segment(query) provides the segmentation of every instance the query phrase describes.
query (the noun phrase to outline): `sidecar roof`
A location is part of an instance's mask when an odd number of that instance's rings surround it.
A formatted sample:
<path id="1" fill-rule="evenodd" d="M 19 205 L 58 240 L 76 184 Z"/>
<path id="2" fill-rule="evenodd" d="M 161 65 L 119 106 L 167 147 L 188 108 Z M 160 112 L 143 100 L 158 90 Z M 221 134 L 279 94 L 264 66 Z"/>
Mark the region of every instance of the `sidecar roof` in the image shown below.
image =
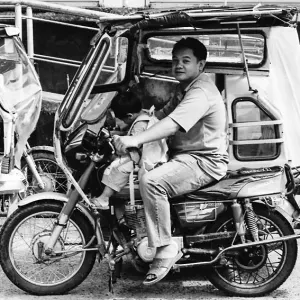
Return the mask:
<path id="1" fill-rule="evenodd" d="M 288 25 L 292 22 L 297 22 L 297 17 L 298 9 L 293 7 L 272 5 L 258 6 L 243 6 L 239 7 L 219 6 L 202 6 L 190 8 L 180 8 L 165 10 L 146 10 L 129 15 L 113 17 L 105 17 L 101 18 L 100 23 L 108 23 L 116 25 L 129 25 L 129 27 L 133 25 L 137 29 L 174 28 L 183 27 L 192 27 L 219 28 L 225 27 L 232 22 L 237 23 L 235 22 L 243 23 L 243 26 L 255 26 L 260 27 L 284 25 Z"/>

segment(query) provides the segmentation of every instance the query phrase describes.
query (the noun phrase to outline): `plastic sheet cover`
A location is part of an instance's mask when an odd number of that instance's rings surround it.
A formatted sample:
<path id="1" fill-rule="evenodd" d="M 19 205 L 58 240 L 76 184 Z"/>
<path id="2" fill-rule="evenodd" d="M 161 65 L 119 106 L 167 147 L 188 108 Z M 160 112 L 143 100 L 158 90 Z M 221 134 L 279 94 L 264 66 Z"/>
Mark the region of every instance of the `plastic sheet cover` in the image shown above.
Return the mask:
<path id="1" fill-rule="evenodd" d="M 296 29 L 291 27 L 273 27 L 270 32 L 270 38 L 268 46 L 268 52 L 271 64 L 270 65 L 270 75 L 269 86 L 267 90 L 267 99 L 279 109 L 282 115 L 283 121 L 284 136 L 288 157 L 292 162 L 292 166 L 300 166 L 300 157 L 299 153 L 300 147 L 300 48 L 298 35 Z"/>
<path id="2" fill-rule="evenodd" d="M 42 101 L 42 89 L 38 77 L 21 44 L 17 38 L 7 38 L 0 46 L 0 101 L 2 106 L 10 113 L 16 113 L 17 116 L 15 124 L 16 132 L 18 137 L 15 146 L 15 164 L 19 167 L 22 154 L 28 139 L 35 128 L 40 114 Z"/>

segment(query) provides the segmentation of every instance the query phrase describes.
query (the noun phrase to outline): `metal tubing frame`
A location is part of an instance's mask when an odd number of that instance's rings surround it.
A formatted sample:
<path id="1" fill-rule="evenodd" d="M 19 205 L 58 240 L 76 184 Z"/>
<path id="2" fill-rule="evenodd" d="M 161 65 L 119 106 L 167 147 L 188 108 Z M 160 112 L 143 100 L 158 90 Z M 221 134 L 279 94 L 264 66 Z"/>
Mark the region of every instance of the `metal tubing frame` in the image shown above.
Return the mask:
<path id="1" fill-rule="evenodd" d="M 265 240 L 254 242 L 246 243 L 235 245 L 230 246 L 220 251 L 216 257 L 210 261 L 205 261 L 201 262 L 191 263 L 175 264 L 173 268 L 175 269 L 182 268 L 198 266 L 211 265 L 215 263 L 221 258 L 223 254 L 229 251 L 234 250 L 250 247 L 276 243 L 279 242 L 283 242 L 295 239 L 299 239 L 300 238 L 300 234 L 292 234 L 294 235 L 285 236 L 278 238 L 277 238 L 270 240 Z"/>
<path id="2" fill-rule="evenodd" d="M 21 5 L 16 5 L 15 8 L 15 25 L 18 29 L 19 27 L 20 33 L 20 37 L 22 40 L 22 9 Z"/>
<path id="3" fill-rule="evenodd" d="M 98 28 L 79 25 L 63 22 L 50 20 L 46 20 L 41 18 L 33 17 L 32 12 L 32 8 L 62 13 L 70 15 L 82 17 L 86 17 L 90 19 L 98 20 L 102 18 L 103 16 L 108 17 L 114 17 L 118 15 L 80 8 L 43 2 L 34 0 L 1 0 L 0 6 L 9 8 L 14 6 L 15 14 L 15 25 L 20 31 L 20 38 L 22 39 L 23 35 L 22 28 L 22 18 L 26 19 L 27 37 L 27 54 L 31 60 L 36 60 L 63 65 L 74 67 L 78 67 L 80 64 L 80 62 L 69 62 L 66 60 L 59 58 L 44 57 L 34 54 L 33 20 L 50 23 L 58 24 L 73 27 L 98 31 Z M 22 15 L 22 5 L 26 6 L 26 15 Z M 11 16 L 10 19 L 14 19 Z"/>
<path id="4" fill-rule="evenodd" d="M 27 28 L 27 53 L 30 59 L 32 59 L 34 55 L 34 47 L 33 30 L 33 26 L 32 13 L 32 9 L 31 7 L 27 7 L 26 10 L 26 14 L 27 18 L 26 22 Z"/>
<path id="5" fill-rule="evenodd" d="M 95 19 L 101 22 L 102 21 L 135 20 L 140 20 L 144 19 L 144 14 L 138 14 L 130 16 L 124 16 L 115 14 L 100 12 L 92 10 L 80 8 L 77 8 L 69 6 L 42 2 L 43 1 L 29 0 L 1 0 L 1 4 L 6 5 L 20 5 L 31 6 L 38 9 L 48 10 L 61 13 L 68 14 Z M 190 11 L 189 10 L 185 11 L 189 16 L 194 17 L 200 16 L 203 17 L 219 17 L 242 16 L 253 15 L 257 16 L 269 14 L 273 14 L 274 15 L 282 13 L 283 9 L 279 9 L 275 9 L 257 10 L 252 11 L 238 12 L 210 12 L 203 12 L 203 9 L 198 12 L 194 10 Z M 163 13 L 158 13 L 156 14 L 152 14 L 148 16 L 150 19 L 166 15 Z"/>
<path id="6" fill-rule="evenodd" d="M 53 57 L 34 54 L 33 22 L 33 20 L 50 23 L 58 24 L 73 27 L 96 31 L 100 30 L 98 28 L 79 25 L 64 22 L 42 19 L 44 18 L 33 17 L 32 12 L 32 7 L 39 9 L 48 10 L 56 12 L 85 17 L 92 19 L 98 20 L 102 18 L 102 16 L 118 16 L 118 15 L 100 12 L 95 11 L 87 9 L 75 8 L 70 6 L 47 3 L 41 1 L 29 0 L 7 0 L 0 0 L 2 1 L 0 5 L 2 7 L 11 7 L 15 6 L 15 26 L 20 29 L 20 37 L 22 40 L 22 18 L 26 19 L 27 33 L 27 52 L 30 59 L 74 67 L 78 67 L 81 62 L 73 61 L 61 58 L 57 58 Z M 26 6 L 26 15 L 22 15 L 22 5 Z M 113 72 L 109 68 L 104 68 L 104 71 Z M 11 16 L 10 19 L 14 19 Z"/>
<path id="7" fill-rule="evenodd" d="M 67 23 L 65 22 L 49 20 L 41 18 L 31 16 L 29 17 L 28 15 L 26 16 L 23 15 L 22 17 L 26 19 L 30 19 L 39 21 L 48 23 L 52 23 L 61 25 L 65 25 L 66 26 L 79 28 L 92 30 L 97 31 L 99 31 L 99 28 L 92 27 L 80 25 Z"/>
<path id="8" fill-rule="evenodd" d="M 111 18 L 119 16 L 120 15 L 108 13 L 91 10 L 82 8 L 78 8 L 70 6 L 50 3 L 41 1 L 31 0 L 1 0 L 1 6 L 4 5 L 20 5 L 29 6 L 36 9 L 47 10 L 51 11 L 56 12 L 82 17 L 86 17 L 90 19 L 101 20 L 102 17 L 111 17 Z"/>

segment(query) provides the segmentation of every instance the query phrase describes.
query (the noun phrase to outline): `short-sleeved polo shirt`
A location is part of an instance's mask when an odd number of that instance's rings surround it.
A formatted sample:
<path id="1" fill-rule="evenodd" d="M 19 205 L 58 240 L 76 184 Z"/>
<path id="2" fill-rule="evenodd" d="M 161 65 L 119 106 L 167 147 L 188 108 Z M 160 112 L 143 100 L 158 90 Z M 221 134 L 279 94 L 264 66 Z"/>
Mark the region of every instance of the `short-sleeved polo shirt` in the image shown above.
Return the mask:
<path id="1" fill-rule="evenodd" d="M 180 130 L 170 137 L 169 146 L 172 154 L 175 155 L 179 153 L 189 153 L 197 159 L 201 168 L 215 179 L 219 179 L 225 175 L 227 170 L 228 156 L 227 151 L 226 118 L 226 112 L 223 100 L 217 88 L 208 75 L 202 73 L 190 83 L 182 93 L 178 85 L 174 96 L 164 108 L 156 113 L 156 116 L 161 119 L 167 116 L 171 118 L 180 126 Z"/>

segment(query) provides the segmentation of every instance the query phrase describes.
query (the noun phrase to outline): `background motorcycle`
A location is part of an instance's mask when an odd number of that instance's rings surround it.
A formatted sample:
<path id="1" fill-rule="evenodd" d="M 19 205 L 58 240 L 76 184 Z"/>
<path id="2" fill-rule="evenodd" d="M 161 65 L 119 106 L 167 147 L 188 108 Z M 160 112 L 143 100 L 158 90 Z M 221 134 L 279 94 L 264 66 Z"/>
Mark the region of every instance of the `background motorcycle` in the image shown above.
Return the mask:
<path id="1" fill-rule="evenodd" d="M 0 28 L 1 35 L 0 39 L 1 43 L 0 74 L 0 99 L 1 131 L 3 135 L 0 148 L 2 157 L 1 162 L 1 170 L 2 180 L 10 180 L 8 175 L 14 168 L 16 163 L 26 177 L 21 175 L 14 178 L 16 185 L 20 187 L 22 191 L 26 189 L 22 195 L 17 193 L 17 189 L 14 189 L 14 194 L 2 187 L 0 202 L 0 215 L 6 217 L 10 204 L 21 197 L 43 191 L 50 191 L 67 192 L 67 179 L 55 160 L 53 147 L 42 146 L 34 147 L 30 147 L 27 140 L 34 129 L 40 114 L 41 104 L 41 88 L 39 80 L 34 68 L 26 53 L 22 43 L 19 37 L 19 30 L 11 26 L 2 25 Z M 18 170 L 13 171 L 17 174 Z"/>
<path id="2" fill-rule="evenodd" d="M 24 197 L 37 193 L 51 191 L 55 192 L 66 193 L 68 188 L 68 180 L 63 172 L 56 162 L 53 147 L 41 146 L 31 147 L 27 142 L 21 161 L 21 170 L 25 177 L 24 179 L 24 186 L 21 187 L 26 191 L 19 196 Z M 13 201 L 5 190 L 0 197 L 1 204 L 0 205 L 0 216 L 6 218 L 10 206 Z"/>

